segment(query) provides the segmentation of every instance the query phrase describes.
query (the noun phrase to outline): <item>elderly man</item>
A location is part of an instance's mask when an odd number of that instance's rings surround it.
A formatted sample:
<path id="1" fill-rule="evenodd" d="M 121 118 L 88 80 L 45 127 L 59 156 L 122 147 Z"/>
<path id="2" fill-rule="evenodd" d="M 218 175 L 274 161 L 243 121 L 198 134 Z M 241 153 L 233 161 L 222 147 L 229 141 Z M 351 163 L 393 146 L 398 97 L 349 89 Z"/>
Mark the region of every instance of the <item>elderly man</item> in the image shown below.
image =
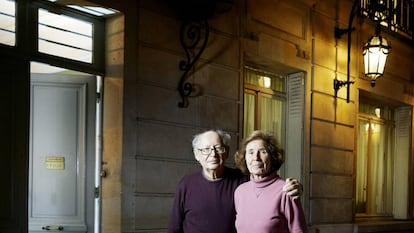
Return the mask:
<path id="1" fill-rule="evenodd" d="M 179 182 L 173 206 L 169 224 L 168 233 L 197 233 L 201 232 L 212 233 L 236 233 L 235 223 L 234 192 L 238 185 L 249 180 L 249 177 L 242 174 L 239 170 L 227 167 L 223 164 L 228 157 L 230 135 L 220 130 L 209 130 L 195 136 L 192 143 L 195 159 L 200 163 L 202 170 L 198 172 L 184 176 Z M 295 180 L 288 179 L 284 189 L 289 195 L 298 196 L 301 194 L 301 185 Z"/>

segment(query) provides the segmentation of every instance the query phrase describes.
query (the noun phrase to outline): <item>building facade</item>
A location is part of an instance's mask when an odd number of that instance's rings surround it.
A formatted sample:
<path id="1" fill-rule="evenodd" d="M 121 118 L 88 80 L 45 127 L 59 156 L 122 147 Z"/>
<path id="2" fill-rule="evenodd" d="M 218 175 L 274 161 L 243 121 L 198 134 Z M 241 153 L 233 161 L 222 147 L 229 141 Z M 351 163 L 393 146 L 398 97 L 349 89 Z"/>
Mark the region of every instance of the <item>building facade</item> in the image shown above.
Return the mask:
<path id="1" fill-rule="evenodd" d="M 200 169 L 192 154 L 191 141 L 193 135 L 204 130 L 219 128 L 229 132 L 232 137 L 230 155 L 235 153 L 247 129 L 246 102 L 250 92 L 254 97 L 265 96 L 283 102 L 282 121 L 275 123 L 287 155 L 282 176 L 298 178 L 304 186 L 302 200 L 310 231 L 319 233 L 384 232 L 414 232 L 414 177 L 412 108 L 414 100 L 413 40 L 403 33 L 383 28 L 382 33 L 393 45 L 386 64 L 384 76 L 377 80 L 374 87 L 364 75 L 362 47 L 375 30 L 376 24 L 358 13 L 354 18 L 351 44 L 347 40 L 347 36 L 335 37 L 335 28 L 347 28 L 353 1 L 344 0 L 328 1 L 298 0 L 294 1 L 268 0 L 216 1 L 211 11 L 205 11 L 209 3 L 198 5 L 185 0 L 165 1 L 160 0 L 116 1 L 90 1 L 117 10 L 119 14 L 105 20 L 105 59 L 102 137 L 102 232 L 166 232 L 171 207 L 177 183 L 182 176 Z M 189 61 L 180 39 L 190 39 L 180 33 L 185 22 L 208 23 L 208 39 L 200 57 L 189 70 L 180 69 L 180 62 L 185 61 L 189 64 L 202 46 L 202 42 L 189 52 Z M 17 90 L 24 95 L 12 97 L 21 101 L 16 112 L 24 124 L 11 125 L 7 131 L 15 130 L 13 138 L 28 138 L 28 89 L 16 85 Z M 264 78 L 268 74 L 283 78 L 285 87 L 282 91 L 274 91 L 269 93 L 246 79 L 248 71 Z M 15 167 L 25 175 L 18 182 L 21 192 L 27 194 L 28 170 L 28 151 L 21 148 L 13 153 L 25 158 Z M 8 226 L 9 232 L 25 232 L 26 225 L 27 199 L 22 194 L 16 227 Z M 347 74 L 354 83 L 349 84 L 349 95 L 345 86 L 335 91 L 334 80 L 347 80 Z M 187 95 L 183 83 L 189 83 L 194 89 Z M 16 110 L 6 102 L 1 104 L 11 110 Z M 265 111 L 259 111 L 255 117 L 266 115 Z M 202 24 L 201 32 L 206 33 L 206 25 Z M 13 57 L 7 48 L 3 54 Z M 232 157 L 226 162 L 232 167 Z M 351 60 L 347 61 L 348 47 Z"/>

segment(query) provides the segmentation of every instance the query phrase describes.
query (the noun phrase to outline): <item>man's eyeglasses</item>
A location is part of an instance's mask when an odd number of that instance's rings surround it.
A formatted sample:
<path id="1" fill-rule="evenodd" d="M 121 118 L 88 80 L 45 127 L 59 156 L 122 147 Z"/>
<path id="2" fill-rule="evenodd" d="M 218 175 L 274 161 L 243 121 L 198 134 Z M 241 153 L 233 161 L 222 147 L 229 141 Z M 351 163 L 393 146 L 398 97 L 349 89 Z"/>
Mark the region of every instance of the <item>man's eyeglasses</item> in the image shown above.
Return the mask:
<path id="1" fill-rule="evenodd" d="M 206 155 L 210 155 L 213 150 L 217 153 L 221 154 L 226 152 L 226 150 L 225 146 L 223 146 L 219 145 L 221 146 L 216 146 L 208 148 L 200 148 L 196 149 L 198 150 L 202 153 L 200 154 Z"/>

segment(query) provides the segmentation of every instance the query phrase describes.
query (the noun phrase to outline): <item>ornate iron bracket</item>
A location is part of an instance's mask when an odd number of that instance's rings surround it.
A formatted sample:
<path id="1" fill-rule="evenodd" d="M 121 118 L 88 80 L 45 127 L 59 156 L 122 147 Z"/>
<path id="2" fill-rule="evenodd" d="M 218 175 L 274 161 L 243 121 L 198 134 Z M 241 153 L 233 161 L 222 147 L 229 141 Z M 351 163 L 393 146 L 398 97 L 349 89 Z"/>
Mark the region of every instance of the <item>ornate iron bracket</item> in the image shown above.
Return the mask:
<path id="1" fill-rule="evenodd" d="M 337 93 L 338 91 L 341 87 L 346 85 L 347 89 L 347 96 L 346 94 L 347 99 L 346 100 L 348 104 L 350 101 L 350 85 L 354 83 L 353 81 L 350 81 L 350 74 L 351 52 L 351 33 L 356 29 L 352 27 L 354 17 L 355 17 L 359 9 L 358 6 L 359 1 L 358 0 L 354 0 L 350 13 L 348 25 L 348 28 L 344 29 L 340 29 L 337 25 L 335 28 L 334 34 L 336 39 L 340 39 L 342 35 L 347 33 L 348 35 L 347 66 L 347 81 L 343 81 L 337 80 L 335 77 L 334 82 L 335 98 L 337 97 Z"/>
<path id="2" fill-rule="evenodd" d="M 206 47 L 208 41 L 209 35 L 209 26 L 207 20 L 201 20 L 199 21 L 184 21 L 181 26 L 180 33 L 180 41 L 183 48 L 186 54 L 186 60 L 180 61 L 179 66 L 180 70 L 184 71 L 179 81 L 178 90 L 181 97 L 181 102 L 178 103 L 179 108 L 183 108 L 188 107 L 188 99 L 193 91 L 193 84 L 187 81 L 190 72 L 193 68 L 195 64 L 200 57 Z"/>
<path id="3" fill-rule="evenodd" d="M 355 82 L 353 81 L 348 81 L 350 80 L 345 81 L 341 81 L 341 80 L 334 79 L 334 83 L 335 99 L 337 96 L 337 94 L 340 88 L 346 85 L 349 90 L 349 86 Z M 347 102 L 349 102 L 349 94 L 347 94 Z"/>

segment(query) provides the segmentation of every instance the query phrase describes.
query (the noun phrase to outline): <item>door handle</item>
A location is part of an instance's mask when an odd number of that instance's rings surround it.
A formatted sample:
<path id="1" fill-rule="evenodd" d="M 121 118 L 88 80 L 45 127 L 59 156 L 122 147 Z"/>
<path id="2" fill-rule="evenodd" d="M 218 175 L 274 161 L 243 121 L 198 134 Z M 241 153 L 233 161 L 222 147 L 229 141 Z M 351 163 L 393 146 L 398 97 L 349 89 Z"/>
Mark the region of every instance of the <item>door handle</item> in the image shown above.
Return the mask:
<path id="1" fill-rule="evenodd" d="M 53 230 L 57 230 L 61 231 L 65 228 L 62 226 L 44 226 L 43 225 L 42 230 L 48 230 L 46 231 Z"/>

